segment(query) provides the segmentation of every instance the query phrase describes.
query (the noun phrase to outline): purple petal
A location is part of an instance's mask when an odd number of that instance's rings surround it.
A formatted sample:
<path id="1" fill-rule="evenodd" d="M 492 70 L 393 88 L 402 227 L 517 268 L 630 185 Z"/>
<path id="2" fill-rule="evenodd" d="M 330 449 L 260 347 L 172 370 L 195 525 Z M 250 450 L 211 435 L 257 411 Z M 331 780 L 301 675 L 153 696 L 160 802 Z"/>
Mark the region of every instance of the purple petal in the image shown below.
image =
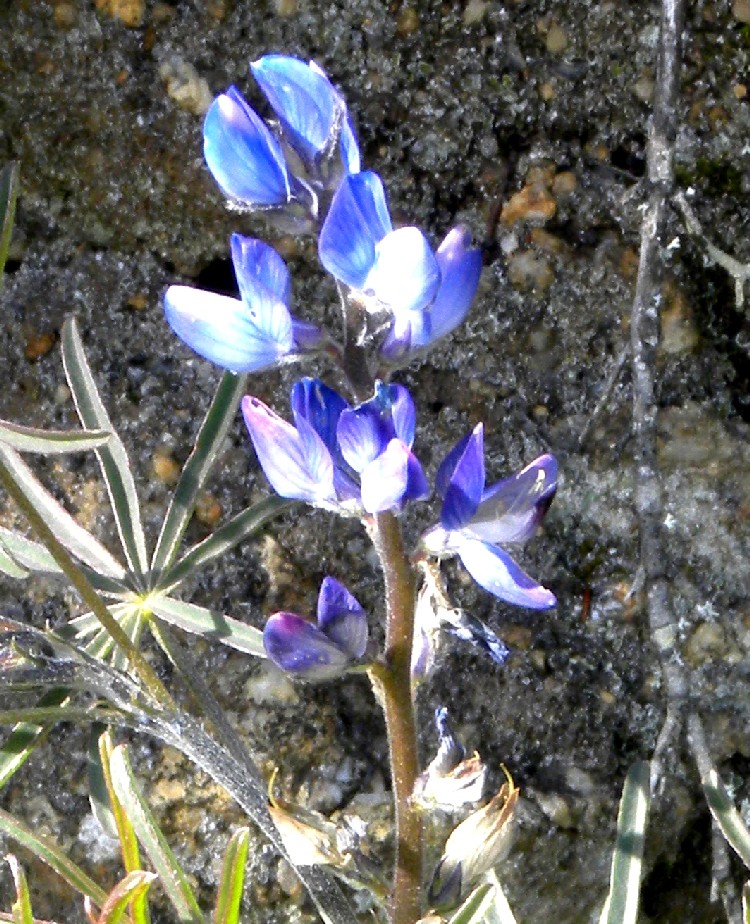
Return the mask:
<path id="1" fill-rule="evenodd" d="M 199 355 L 235 373 L 254 372 L 277 365 L 292 350 L 291 324 L 286 307 L 278 302 L 268 305 L 263 315 L 251 311 L 245 302 L 221 295 L 183 286 L 170 286 L 164 296 L 164 305 L 167 321 L 178 336 Z"/>
<path id="2" fill-rule="evenodd" d="M 428 346 L 447 334 L 463 321 L 467 314 L 477 289 L 482 268 L 482 256 L 479 248 L 467 249 L 471 241 L 471 234 L 465 226 L 460 225 L 450 231 L 438 249 L 436 256 L 441 275 L 441 283 L 429 312 L 430 322 L 429 330 L 412 335 L 412 350 Z"/>
<path id="3" fill-rule="evenodd" d="M 444 497 L 441 513 L 441 524 L 447 531 L 461 528 L 472 518 L 481 499 L 484 486 L 485 474 L 483 452 L 483 426 L 480 422 L 474 429 L 469 437 L 459 442 L 443 462 L 438 473 L 437 482 Z"/>
<path id="4" fill-rule="evenodd" d="M 346 463 L 356 472 L 360 473 L 384 451 L 392 435 L 390 426 L 382 421 L 369 402 L 358 407 L 345 410 L 340 417 L 337 429 L 337 436 L 342 455 Z"/>
<path id="5" fill-rule="evenodd" d="M 319 628 L 293 613 L 282 612 L 272 615 L 267 621 L 263 635 L 264 647 L 269 658 L 283 670 L 296 675 L 300 679 L 312 681 L 333 679 L 342 675 L 351 660 L 348 654 L 326 636 Z"/>
<path id="6" fill-rule="evenodd" d="M 356 598 L 339 582 L 331 577 L 326 577 L 322 582 L 319 595 L 317 612 L 318 624 L 321 631 L 354 659 L 359 659 L 364 655 L 367 643 L 368 631 L 366 614 Z"/>
<path id="7" fill-rule="evenodd" d="M 534 609 L 547 609 L 556 606 L 556 599 L 550 591 L 538 584 L 516 564 L 514 560 L 503 550 L 479 540 L 454 534 L 454 547 L 464 565 L 476 582 L 491 594 L 511 604 Z"/>
<path id="8" fill-rule="evenodd" d="M 367 171 L 346 176 L 337 189 L 319 236 L 319 257 L 323 267 L 336 278 L 355 289 L 362 289 L 376 258 L 376 244 L 392 230 L 382 183 L 377 174 Z"/>
<path id="9" fill-rule="evenodd" d="M 394 438 L 379 456 L 365 468 L 361 475 L 361 498 L 364 509 L 369 513 L 376 513 L 401 507 L 405 501 L 423 499 L 429 495 L 429 485 L 419 462 L 404 443 Z"/>
<path id="10" fill-rule="evenodd" d="M 282 205 L 289 201 L 290 195 L 289 179 L 280 145 L 235 87 L 230 87 L 226 93 L 217 97 L 209 109 L 204 122 L 204 153 L 207 164 L 216 181 L 226 195 L 249 205 L 262 206 Z"/>
<path id="11" fill-rule="evenodd" d="M 304 420 L 300 421 L 300 430 L 296 429 L 255 398 L 246 395 L 242 402 L 243 415 L 262 468 L 272 486 L 281 497 L 305 500 L 311 503 L 326 506 L 335 502 L 333 461 L 329 452 L 320 438 Z"/>
<path id="12" fill-rule="evenodd" d="M 315 352 L 319 349 L 323 340 L 323 335 L 320 329 L 314 324 L 292 317 L 292 334 L 295 353 Z"/>
<path id="13" fill-rule="evenodd" d="M 486 490 L 478 507 L 466 526 L 467 531 L 483 540 L 495 543 L 525 542 L 534 535 L 553 499 L 556 490 L 557 462 L 553 456 L 545 454 L 533 461 L 519 473 L 499 482 Z"/>
<path id="14" fill-rule="evenodd" d="M 440 283 L 440 270 L 436 259 L 423 233 L 417 227 L 403 227 L 389 233 L 375 245 L 375 261 L 362 287 L 364 292 L 375 297 L 395 313 L 402 311 L 422 310 L 428 307 L 434 298 Z"/>
<path id="15" fill-rule="evenodd" d="M 331 454 L 335 455 L 338 451 L 336 432 L 340 416 L 350 406 L 341 396 L 318 379 L 304 378 L 295 384 L 292 390 L 291 401 L 292 410 L 296 423 L 302 417 L 310 424 L 323 441 Z"/>

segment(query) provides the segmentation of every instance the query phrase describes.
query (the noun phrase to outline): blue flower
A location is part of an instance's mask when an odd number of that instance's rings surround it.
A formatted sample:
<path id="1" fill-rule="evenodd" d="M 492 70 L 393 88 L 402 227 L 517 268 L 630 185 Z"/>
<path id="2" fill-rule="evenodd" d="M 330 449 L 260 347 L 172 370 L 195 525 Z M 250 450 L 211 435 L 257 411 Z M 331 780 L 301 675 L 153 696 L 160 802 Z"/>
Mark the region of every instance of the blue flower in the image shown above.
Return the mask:
<path id="1" fill-rule="evenodd" d="M 317 626 L 294 613 L 282 612 L 271 615 L 262 634 L 267 655 L 277 666 L 301 679 L 311 681 L 332 679 L 339 676 L 363 656 L 367 646 L 368 630 L 366 614 L 356 598 L 340 583 L 331 577 L 326 577 L 321 584 L 317 608 Z"/>
<path id="2" fill-rule="evenodd" d="M 289 176 L 280 144 L 235 87 L 230 87 L 225 94 L 219 95 L 209 108 L 204 123 L 204 154 L 207 165 L 221 189 L 228 197 L 248 207 L 273 207 L 286 205 L 292 196 Z"/>
<path id="3" fill-rule="evenodd" d="M 486 489 L 483 452 L 483 427 L 480 423 L 470 435 L 461 440 L 443 462 L 438 472 L 436 486 L 443 499 L 440 522 L 423 536 L 422 544 L 427 551 L 435 555 L 457 554 L 473 578 L 487 591 L 509 603 L 534 609 L 546 609 L 556 605 L 555 595 L 528 576 L 498 544 L 525 542 L 534 535 L 553 499 L 556 489 L 557 463 L 552 455 L 542 455 L 518 473 Z"/>
<path id="4" fill-rule="evenodd" d="M 415 433 L 415 411 L 413 402 L 406 387 L 398 385 L 387 385 L 377 382 L 374 397 L 359 406 L 342 412 L 337 428 L 338 442 L 344 459 L 352 469 L 360 475 L 362 505 L 369 514 L 401 507 L 406 501 L 423 499 L 429 495 L 429 485 L 418 460 L 411 450 Z"/>
<path id="5" fill-rule="evenodd" d="M 272 486 L 281 496 L 303 500 L 314 505 L 344 513 L 375 512 L 400 508 L 405 501 L 427 496 L 428 486 L 420 465 L 411 451 L 414 434 L 414 407 L 407 390 L 400 386 L 379 386 L 374 398 L 353 409 L 335 392 L 316 379 L 303 379 L 294 386 L 291 399 L 294 427 L 257 399 L 249 396 L 243 399 L 242 408 L 246 424 L 261 465 Z"/>
<path id="6" fill-rule="evenodd" d="M 332 85 L 323 70 L 313 60 L 308 63 L 286 55 L 267 55 L 251 64 L 251 71 L 278 117 L 284 138 L 302 160 L 309 172 L 316 172 L 319 158 L 332 152 L 339 141 L 343 168 L 351 174 L 360 170 L 360 155 L 343 97 Z"/>
<path id="7" fill-rule="evenodd" d="M 235 234 L 231 237 L 231 252 L 241 300 L 185 286 L 170 286 L 163 297 L 167 321 L 178 336 L 198 354 L 221 367 L 236 373 L 254 372 L 277 365 L 292 358 L 299 353 L 315 349 L 321 339 L 320 331 L 312 325 L 292 318 L 287 306 L 290 296 L 290 279 L 288 269 L 277 252 L 265 242 Z"/>
<path id="8" fill-rule="evenodd" d="M 465 227 L 457 226 L 446 237 L 435 254 L 423 234 L 416 226 L 393 229 L 381 180 L 375 173 L 366 171 L 345 177 L 336 191 L 319 237 L 319 255 L 322 265 L 340 281 L 391 312 L 392 322 L 381 351 L 386 361 L 395 362 L 414 352 L 428 347 L 455 328 L 466 316 L 478 284 L 482 263 L 480 249 L 468 247 L 472 238 Z"/>

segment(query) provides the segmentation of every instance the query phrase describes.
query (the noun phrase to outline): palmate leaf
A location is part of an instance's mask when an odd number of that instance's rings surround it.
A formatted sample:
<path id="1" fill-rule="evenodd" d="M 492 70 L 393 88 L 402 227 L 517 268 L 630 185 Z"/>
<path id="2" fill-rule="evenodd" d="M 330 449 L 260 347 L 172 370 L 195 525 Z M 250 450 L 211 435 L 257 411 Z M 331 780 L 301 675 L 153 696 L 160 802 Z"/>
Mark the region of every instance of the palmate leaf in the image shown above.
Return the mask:
<path id="1" fill-rule="evenodd" d="M 152 562 L 152 570 L 158 573 L 173 562 L 179 545 L 194 509 L 196 499 L 217 460 L 223 442 L 234 418 L 245 387 L 247 376 L 225 372 L 197 436 L 194 448 L 183 469 L 174 493 L 158 539 Z"/>
<path id="2" fill-rule="evenodd" d="M 221 556 L 254 534 L 266 523 L 290 507 L 295 501 L 273 496 L 241 511 L 220 527 L 204 540 L 194 546 L 163 574 L 158 584 L 161 590 L 168 591 L 176 587 L 190 575 L 211 561 Z"/>
<path id="3" fill-rule="evenodd" d="M 66 375 L 82 425 L 86 428 L 106 431 L 111 434 L 110 440 L 96 451 L 112 506 L 122 546 L 127 558 L 130 570 L 141 579 L 145 576 L 148 566 L 145 542 L 135 485 L 127 454 L 122 442 L 116 433 L 101 399 L 87 361 L 75 320 L 68 317 L 62 328 L 62 353 Z"/>
<path id="4" fill-rule="evenodd" d="M 117 581 L 122 581 L 125 576 L 125 570 L 99 542 L 73 519 L 67 511 L 39 482 L 17 452 L 9 446 L 0 443 L 0 458 L 16 485 L 47 523 L 56 538 L 69 552 L 96 572 Z M 15 552 L 5 532 L 2 537 L 4 546 L 15 556 Z M 19 561 L 23 566 L 26 562 Z"/>
<path id="5" fill-rule="evenodd" d="M 185 874 L 167 843 L 140 791 L 128 759 L 125 746 L 121 745 L 112 750 L 110 762 L 111 783 L 118 799 L 133 826 L 139 841 L 159 876 L 163 889 L 171 902 L 181 924 L 207 924 L 196 901 Z"/>
<path id="6" fill-rule="evenodd" d="M 650 799 L 650 767 L 648 762 L 642 761 L 633 765 L 626 776 L 618 814 L 616 842 L 611 865 L 610 888 L 600 919 L 600 924 L 635 924 L 638 916 L 641 874 L 645 835 Z"/>
<path id="7" fill-rule="evenodd" d="M 2 275 L 4 271 L 10 245 L 15 215 L 15 210 L 19 187 L 19 171 L 17 163 L 11 163 L 0 169 L 0 288 L 2 284 Z"/>
<path id="8" fill-rule="evenodd" d="M 0 441 L 19 451 L 33 452 L 44 454 L 62 454 L 97 449 L 108 442 L 110 434 L 100 430 L 80 430 L 76 431 L 48 430 L 21 425 L 0 419 Z"/>
<path id="9" fill-rule="evenodd" d="M 166 622 L 188 632 L 219 641 L 244 653 L 259 657 L 266 657 L 262 632 L 233 618 L 187 602 L 164 596 L 156 596 L 148 602 L 152 612 Z"/>

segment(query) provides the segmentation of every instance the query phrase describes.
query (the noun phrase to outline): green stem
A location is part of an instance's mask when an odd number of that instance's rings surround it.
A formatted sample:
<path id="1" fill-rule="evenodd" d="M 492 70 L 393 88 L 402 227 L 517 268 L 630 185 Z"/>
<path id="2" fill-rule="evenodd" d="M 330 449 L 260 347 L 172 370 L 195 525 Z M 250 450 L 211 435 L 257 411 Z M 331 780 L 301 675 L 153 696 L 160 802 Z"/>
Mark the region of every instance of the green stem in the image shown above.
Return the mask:
<path id="1" fill-rule="evenodd" d="M 414 924 L 422 915 L 421 900 L 423 853 L 423 833 L 420 813 L 413 805 L 411 798 L 419 769 L 416 727 L 411 685 L 411 662 L 414 627 L 415 593 L 414 574 L 405 550 L 398 520 L 393 513 L 381 513 L 374 517 L 373 539 L 384 574 L 387 619 L 385 662 L 372 671 L 379 682 L 388 736 L 396 825 L 396 859 L 390 912 L 391 924 Z"/>
<path id="2" fill-rule="evenodd" d="M 101 598 L 67 551 L 57 539 L 48 525 L 16 482 L 8 466 L 0 458 L 0 482 L 19 507 L 33 529 L 85 603 L 96 616 L 115 642 L 128 657 L 131 665 L 149 691 L 160 704 L 170 710 L 174 708 L 174 702 L 164 686 L 146 660 L 111 614 Z"/>

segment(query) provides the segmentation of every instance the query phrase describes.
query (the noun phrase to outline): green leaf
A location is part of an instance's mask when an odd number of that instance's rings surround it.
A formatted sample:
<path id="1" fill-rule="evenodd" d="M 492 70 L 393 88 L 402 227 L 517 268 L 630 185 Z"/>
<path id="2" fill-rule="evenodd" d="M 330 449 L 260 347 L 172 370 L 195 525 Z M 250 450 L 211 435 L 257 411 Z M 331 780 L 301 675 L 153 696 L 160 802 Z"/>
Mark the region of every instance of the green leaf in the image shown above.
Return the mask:
<path id="1" fill-rule="evenodd" d="M 89 730 L 89 738 L 87 766 L 89 801 L 92 813 L 104 831 L 109 837 L 114 839 L 118 838 L 118 831 L 111 805 L 100 751 L 99 740 L 105 732 L 104 726 L 94 723 Z"/>
<path id="2" fill-rule="evenodd" d="M 23 722 L 17 724 L 0 747 L 0 789 L 5 786 L 15 773 L 26 761 L 35 748 L 47 738 L 51 727 Z M 52 689 L 39 699 L 38 706 L 43 709 L 65 705 L 69 700 L 69 695 L 67 691 L 60 689 Z"/>
<path id="3" fill-rule="evenodd" d="M 106 893 L 79 868 L 59 845 L 50 839 L 34 833 L 22 822 L 0 808 L 0 831 L 27 849 L 39 859 L 47 864 L 75 890 L 90 897 L 100 908 L 106 899 Z"/>
<path id="4" fill-rule="evenodd" d="M 17 163 L 11 163 L 0 169 L 0 288 L 2 284 L 2 278 L 10 246 L 15 215 L 15 209 L 19 188 L 19 171 Z"/>
<path id="5" fill-rule="evenodd" d="M 107 444 L 96 450 L 97 455 L 110 499 L 122 545 L 131 571 L 142 578 L 146 573 L 148 566 L 145 542 L 135 485 L 127 454 L 122 442 L 116 433 L 101 399 L 94 379 L 91 373 L 74 318 L 68 317 L 62 327 L 62 352 L 66 375 L 82 425 L 86 428 L 106 431 L 112 434 Z"/>
<path id="6" fill-rule="evenodd" d="M 741 816 L 730 799 L 716 770 L 712 769 L 702 780 L 702 784 L 709 808 L 727 841 L 747 867 L 750 868 L 750 833 Z"/>
<path id="7" fill-rule="evenodd" d="M 152 562 L 153 572 L 159 572 L 172 563 L 193 511 L 197 497 L 217 460 L 224 440 L 235 416 L 248 376 L 225 372 L 197 436 L 194 448 L 184 467 L 174 493 L 157 543 Z"/>
<path id="8" fill-rule="evenodd" d="M 221 556 L 255 533 L 270 520 L 282 513 L 296 502 L 275 496 L 266 499 L 236 515 L 204 540 L 194 546 L 164 574 L 159 582 L 160 589 L 167 591 L 175 588 L 187 577 L 209 562 Z"/>
<path id="9" fill-rule="evenodd" d="M 154 868 L 158 873 L 161 883 L 177 914 L 179 921 L 188 924 L 207 924 L 198 906 L 185 874 L 168 845 L 139 789 L 129 762 L 125 746 L 121 745 L 114 748 L 110 762 L 111 781 L 116 794 Z"/>
<path id="10" fill-rule="evenodd" d="M 743 887 L 742 894 L 742 924 L 750 924 L 750 883 L 746 883 Z"/>
<path id="11" fill-rule="evenodd" d="M 214 913 L 213 924 L 238 924 L 241 900 L 244 881 L 245 867 L 249 844 L 249 830 L 246 826 L 235 831 L 229 841 L 223 861 L 222 872 Z"/>
<path id="12" fill-rule="evenodd" d="M 0 571 L 15 579 L 21 580 L 25 579 L 29 576 L 30 572 L 18 564 L 12 556 L 10 555 L 0 539 Z"/>
<path id="13" fill-rule="evenodd" d="M 140 870 L 129 872 L 114 888 L 107 897 L 97 920 L 97 924 L 117 924 L 122 919 L 129 904 L 144 900 L 151 885 L 157 878 L 156 874 Z"/>
<path id="14" fill-rule="evenodd" d="M 611 865 L 610 888 L 600 919 L 600 924 L 635 924 L 638 916 L 640 886 L 644 845 L 650 798 L 650 764 L 642 760 L 633 765 L 626 776 L 618 814 L 616 842 Z"/>
<path id="15" fill-rule="evenodd" d="M 45 454 L 61 454 L 95 449 L 107 443 L 111 434 L 98 430 L 80 430 L 74 431 L 48 430 L 20 425 L 0 419 L 0 441 L 19 451 L 35 452 Z"/>
<path id="16" fill-rule="evenodd" d="M 0 458 L 4 463 L 10 476 L 36 510 L 45 520 L 56 538 L 66 549 L 99 574 L 120 581 L 125 577 L 125 570 L 102 545 L 94 537 L 78 524 L 62 505 L 44 488 L 15 450 L 8 446 L 0 443 Z M 2 533 L 3 544 L 15 555 L 15 551 L 8 539 L 7 531 Z M 24 560 L 18 559 L 20 564 L 25 565 Z"/>
<path id="17" fill-rule="evenodd" d="M 110 807 L 116 827 L 125 871 L 129 873 L 138 872 L 141 868 L 140 855 L 136 833 L 124 808 L 115 791 L 111 774 L 111 761 L 114 748 L 111 732 L 107 730 L 99 738 L 98 745 L 101 764 Z M 144 894 L 135 897 L 132 902 L 131 915 L 133 924 L 149 924 L 150 918 L 146 896 Z"/>
<path id="18" fill-rule="evenodd" d="M 16 890 L 16 901 L 12 906 L 12 911 L 14 924 L 33 924 L 33 916 L 28 887 L 24 871 L 16 857 L 12 854 L 8 854 L 5 858 L 10 866 Z"/>
<path id="19" fill-rule="evenodd" d="M 217 613 L 194 604 L 163 596 L 154 596 L 149 602 L 149 607 L 154 614 L 166 622 L 183 630 L 209 639 L 216 640 L 245 653 L 258 657 L 266 657 L 262 632 L 255 628 L 226 615 Z"/>
<path id="20" fill-rule="evenodd" d="M 451 918 L 449 924 L 516 924 L 515 918 L 511 910 L 496 874 L 492 871 L 484 875 L 484 880 L 467 898 Z"/>

